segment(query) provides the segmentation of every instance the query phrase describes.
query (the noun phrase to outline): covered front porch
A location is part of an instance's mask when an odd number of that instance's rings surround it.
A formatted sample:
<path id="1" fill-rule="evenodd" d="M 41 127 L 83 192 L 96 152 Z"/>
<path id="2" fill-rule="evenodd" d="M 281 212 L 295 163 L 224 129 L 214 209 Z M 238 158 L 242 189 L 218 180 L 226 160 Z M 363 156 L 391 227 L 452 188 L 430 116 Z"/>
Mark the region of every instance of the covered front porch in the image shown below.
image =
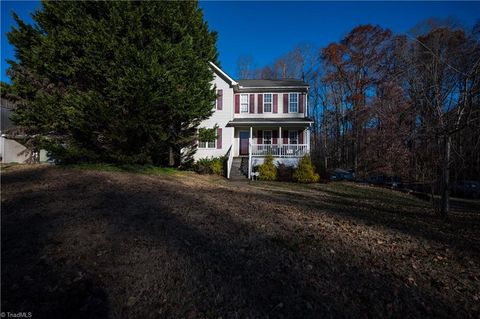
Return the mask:
<path id="1" fill-rule="evenodd" d="M 252 127 L 243 129 L 241 128 L 235 130 L 234 138 L 237 146 L 234 155 L 237 156 L 246 156 L 263 157 L 267 155 L 271 155 L 275 157 L 301 157 L 304 155 L 309 153 L 309 144 L 304 142 L 309 136 L 309 131 L 305 128 L 285 128 L 279 127 L 277 128 L 269 127 L 254 128 Z"/>
<path id="2" fill-rule="evenodd" d="M 275 163 L 281 163 L 290 166 L 296 166 L 299 159 L 310 152 L 310 132 L 309 127 L 312 122 L 301 119 L 296 119 L 293 121 L 272 122 L 262 121 L 251 121 L 248 123 L 233 123 L 234 131 L 234 139 L 231 152 L 229 154 L 231 158 L 237 157 L 248 158 L 248 176 L 250 179 L 253 166 L 261 164 L 267 155 L 273 155 Z M 229 168 L 230 170 L 231 161 L 229 157 Z"/>

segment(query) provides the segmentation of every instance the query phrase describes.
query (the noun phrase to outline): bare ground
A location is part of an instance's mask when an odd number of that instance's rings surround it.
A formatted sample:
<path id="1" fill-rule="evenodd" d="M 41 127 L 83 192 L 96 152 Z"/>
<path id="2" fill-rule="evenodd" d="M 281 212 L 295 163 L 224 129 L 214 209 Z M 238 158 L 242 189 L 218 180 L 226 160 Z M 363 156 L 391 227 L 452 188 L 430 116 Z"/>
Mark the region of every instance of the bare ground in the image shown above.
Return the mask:
<path id="1" fill-rule="evenodd" d="M 448 221 L 439 220 L 425 203 L 408 195 L 362 186 L 343 184 L 320 184 L 309 186 L 280 183 L 230 183 L 220 178 L 189 173 L 159 176 L 35 166 L 10 168 L 2 173 L 2 262 L 2 311 L 33 312 L 34 318 L 159 318 L 298 318 L 441 317 L 478 318 L 480 314 L 480 212 L 454 212 Z"/>

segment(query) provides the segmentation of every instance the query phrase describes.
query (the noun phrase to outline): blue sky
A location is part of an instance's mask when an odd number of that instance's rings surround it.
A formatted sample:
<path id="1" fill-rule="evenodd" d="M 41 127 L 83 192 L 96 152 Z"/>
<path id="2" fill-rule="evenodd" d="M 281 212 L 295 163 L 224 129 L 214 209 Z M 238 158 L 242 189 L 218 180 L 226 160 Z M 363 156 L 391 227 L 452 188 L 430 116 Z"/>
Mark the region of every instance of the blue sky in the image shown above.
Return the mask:
<path id="1" fill-rule="evenodd" d="M 217 31 L 219 35 L 217 45 L 220 54 L 219 58 L 223 69 L 231 76 L 236 77 L 236 65 L 240 55 L 251 55 L 258 66 L 267 65 L 299 44 L 310 43 L 318 47 L 326 46 L 328 43 L 340 40 L 347 32 L 357 25 L 370 23 L 390 28 L 396 33 L 405 33 L 419 22 L 430 17 L 443 18 L 454 17 L 471 27 L 480 16 L 480 2 L 286 2 L 239 2 L 201 1 L 200 5 L 211 30 Z M 1 1 L 1 71 L 2 81 L 9 81 L 5 73 L 7 66 L 5 59 L 13 59 L 13 48 L 8 44 L 6 33 L 14 23 L 10 11 L 14 11 L 27 22 L 32 22 L 30 15 L 35 9 L 40 7 L 39 2 L 21 1 Z"/>

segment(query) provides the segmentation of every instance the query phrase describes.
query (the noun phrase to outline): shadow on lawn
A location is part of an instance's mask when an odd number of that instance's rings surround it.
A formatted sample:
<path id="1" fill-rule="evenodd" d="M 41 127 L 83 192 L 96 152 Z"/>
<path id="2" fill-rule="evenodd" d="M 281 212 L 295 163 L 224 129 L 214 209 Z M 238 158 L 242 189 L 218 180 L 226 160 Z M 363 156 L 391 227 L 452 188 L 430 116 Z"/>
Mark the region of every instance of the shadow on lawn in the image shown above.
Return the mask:
<path id="1" fill-rule="evenodd" d="M 51 214 L 39 204 L 51 202 L 52 199 L 48 191 L 34 192 L 21 192 L 22 184 L 26 182 L 39 183 L 47 176 L 48 168 L 39 168 L 35 170 L 23 170 L 2 174 L 2 186 L 4 193 L 2 201 L 1 217 L 2 243 L 1 260 L 2 294 L 1 307 L 3 312 L 31 312 L 33 318 L 106 318 L 109 314 L 108 297 L 104 289 L 100 288 L 97 276 L 79 265 L 52 264 L 45 255 L 45 248 L 61 245 L 56 236 L 60 226 L 56 216 Z M 5 190 L 9 188 L 14 188 L 18 193 L 18 197 L 5 199 Z"/>
<path id="2" fill-rule="evenodd" d="M 258 196 L 247 191 L 215 190 L 200 187 L 192 189 L 174 181 L 132 176 L 145 182 L 132 185 L 128 182 L 115 180 L 107 183 L 105 174 L 77 174 L 72 171 L 69 178 L 74 178 L 74 183 L 59 183 L 53 188 L 40 188 L 39 192 L 50 192 L 33 200 L 21 193 L 6 201 L 2 216 L 2 261 L 3 293 L 2 308 L 23 311 L 27 306 L 37 309 L 40 318 L 44 307 L 48 307 L 45 317 L 53 313 L 68 317 L 82 316 L 143 317 L 282 317 L 289 318 L 399 316 L 403 313 L 411 317 L 469 315 L 450 300 L 412 286 L 407 287 L 397 275 L 359 267 L 358 253 L 345 249 L 332 254 L 328 242 L 317 242 L 314 250 L 292 249 L 290 239 L 295 231 L 282 221 L 275 219 L 265 205 L 256 206 L 253 202 Z M 59 241 L 58 234 L 65 230 L 82 227 L 86 217 L 91 222 L 106 222 L 109 226 L 107 254 L 99 255 L 88 247 L 96 247 L 92 236 L 78 237 L 79 248 Z M 53 252 L 51 245 L 56 245 L 63 252 L 64 264 L 45 265 L 40 258 L 46 248 Z M 333 202 L 315 207 L 358 219 L 354 214 L 335 207 L 338 203 Z M 85 272 L 83 285 L 68 285 L 65 280 L 79 272 Z M 69 200 L 73 196 L 81 196 L 81 200 L 71 201 L 62 215 L 55 203 Z M 274 191 L 275 196 L 261 197 L 265 203 L 270 200 L 280 204 L 291 204 Z M 37 278 L 30 285 L 32 290 L 14 288 L 26 277 Z M 8 176 L 6 187 L 14 186 L 15 176 Z M 50 293 L 48 288 L 56 285 L 63 288 Z M 372 215 L 368 222 L 378 223 Z M 79 257 L 72 264 L 72 256 Z"/>
<path id="3" fill-rule="evenodd" d="M 186 315 L 205 317 L 278 317 L 299 318 L 330 317 L 362 317 L 404 311 L 413 316 L 425 316 L 430 313 L 415 298 L 419 298 L 427 305 L 435 305 L 437 315 L 455 315 L 448 302 L 412 287 L 407 288 L 392 274 L 381 273 L 354 266 L 355 255 L 345 251 L 334 256 L 328 253 L 329 248 L 326 244 L 317 247 L 320 253 L 311 255 L 292 250 L 288 237 L 276 237 L 239 219 L 223 212 L 225 207 L 212 198 L 199 203 L 197 197 L 189 194 L 188 188 L 165 196 L 175 196 L 176 207 L 169 206 L 162 200 L 155 200 L 155 193 L 147 191 L 130 192 L 117 188 L 101 194 L 100 207 L 123 206 L 121 214 L 111 212 L 104 216 L 113 226 L 118 240 L 140 237 L 147 242 L 160 243 L 179 254 L 188 262 L 177 266 L 181 275 L 171 282 L 165 277 L 164 285 L 176 302 L 167 306 L 166 313 L 172 317 Z M 158 268 L 157 259 L 143 259 L 147 280 L 153 280 L 157 275 L 149 270 Z M 147 304 L 153 299 L 161 300 L 160 295 L 152 291 L 138 303 Z M 134 316 L 146 315 L 141 308 L 127 311 L 121 315 Z M 154 304 L 155 309 L 166 305 Z M 188 207 L 185 203 L 195 204 Z"/>

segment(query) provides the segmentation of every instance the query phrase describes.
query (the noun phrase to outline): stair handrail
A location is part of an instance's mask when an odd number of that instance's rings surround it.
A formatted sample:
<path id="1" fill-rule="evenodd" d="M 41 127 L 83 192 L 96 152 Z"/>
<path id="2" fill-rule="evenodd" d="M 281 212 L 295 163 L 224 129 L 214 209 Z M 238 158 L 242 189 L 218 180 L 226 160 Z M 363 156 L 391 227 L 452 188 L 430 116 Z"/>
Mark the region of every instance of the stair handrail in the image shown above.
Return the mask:
<path id="1" fill-rule="evenodd" d="M 249 141 L 249 149 L 248 166 L 248 179 L 252 178 L 251 177 L 252 169 L 251 165 L 252 167 L 252 143 L 253 142 Z"/>
<path id="2" fill-rule="evenodd" d="M 227 160 L 227 179 L 230 179 L 231 167 L 233 162 L 233 158 L 232 145 L 231 145 L 226 154 Z"/>

